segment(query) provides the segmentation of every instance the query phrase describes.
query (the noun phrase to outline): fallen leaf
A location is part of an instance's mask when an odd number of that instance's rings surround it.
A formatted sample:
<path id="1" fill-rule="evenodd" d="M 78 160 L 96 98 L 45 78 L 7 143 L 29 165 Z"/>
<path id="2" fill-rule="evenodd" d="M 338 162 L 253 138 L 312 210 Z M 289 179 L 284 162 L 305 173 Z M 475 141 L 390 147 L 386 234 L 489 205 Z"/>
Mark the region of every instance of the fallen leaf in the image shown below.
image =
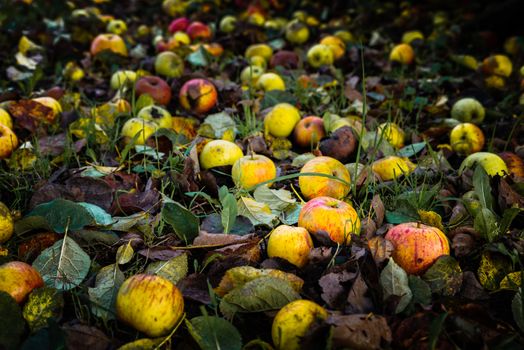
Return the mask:
<path id="1" fill-rule="evenodd" d="M 385 318 L 374 314 L 355 314 L 353 315 L 331 315 L 326 322 L 333 327 L 332 340 L 334 348 L 344 348 L 360 350 L 369 349 L 382 349 L 384 345 L 392 342 L 392 333 Z"/>

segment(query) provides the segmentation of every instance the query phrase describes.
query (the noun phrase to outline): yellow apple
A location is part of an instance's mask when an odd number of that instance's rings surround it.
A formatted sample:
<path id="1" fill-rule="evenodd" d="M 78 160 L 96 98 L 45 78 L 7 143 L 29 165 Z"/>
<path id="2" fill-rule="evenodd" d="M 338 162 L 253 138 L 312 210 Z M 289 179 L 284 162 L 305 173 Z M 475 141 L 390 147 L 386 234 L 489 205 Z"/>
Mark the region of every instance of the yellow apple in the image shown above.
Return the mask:
<path id="1" fill-rule="evenodd" d="M 391 62 L 392 61 L 407 65 L 411 64 L 414 60 L 415 53 L 410 45 L 405 43 L 395 45 L 390 54 L 389 58 Z"/>
<path id="2" fill-rule="evenodd" d="M 397 124 L 390 122 L 385 122 L 387 123 L 380 124 L 377 129 L 378 133 L 395 148 L 399 149 L 404 146 L 404 132 Z"/>
<path id="3" fill-rule="evenodd" d="M 341 58 L 344 54 L 345 52 L 346 46 L 343 40 L 336 36 L 331 35 L 323 38 L 320 42 L 320 44 L 325 45 L 327 45 L 331 50 L 333 54 L 334 59 L 337 60 Z"/>
<path id="4" fill-rule="evenodd" d="M 322 44 L 318 44 L 313 46 L 308 50 L 307 54 L 307 58 L 308 62 L 312 67 L 317 68 L 324 65 L 331 65 L 334 61 L 334 57 L 332 49 L 327 45 Z"/>
<path id="5" fill-rule="evenodd" d="M 114 90 L 118 90 L 125 86 L 126 87 L 131 87 L 135 82 L 137 78 L 137 75 L 135 71 L 129 70 L 119 70 L 112 74 L 110 81 L 110 87 Z"/>
<path id="6" fill-rule="evenodd" d="M 284 80 L 278 74 L 270 72 L 261 75 L 258 80 L 256 85 L 258 89 L 260 89 L 264 91 L 279 90 L 285 90 L 286 88 Z"/>
<path id="7" fill-rule="evenodd" d="M 344 165 L 341 162 L 334 158 L 325 156 L 316 157 L 308 161 L 302 168 L 300 173 L 319 173 L 333 176 L 342 180 L 343 182 L 332 178 L 317 176 L 299 176 L 299 185 L 301 192 L 306 199 L 310 199 L 322 196 L 327 196 L 339 199 L 343 198 L 349 193 L 350 187 L 350 176 L 348 171 Z"/>
<path id="8" fill-rule="evenodd" d="M 258 184 L 276 178 L 276 169 L 275 165 L 271 159 L 263 155 L 252 154 L 252 155 L 243 156 L 234 162 L 232 169 L 232 179 L 237 187 L 245 189 L 249 189 Z"/>
<path id="9" fill-rule="evenodd" d="M 292 133 L 295 126 L 301 119 L 299 110 L 295 107 L 290 104 L 286 103 L 279 103 L 273 107 L 271 111 L 265 116 L 264 123 L 265 130 L 274 136 L 279 137 L 288 137 Z"/>
<path id="10" fill-rule="evenodd" d="M 270 258 L 276 257 L 281 258 L 300 268 L 306 265 L 309 260 L 309 255 L 313 247 L 313 243 L 309 233 L 304 227 L 294 227 L 286 225 L 280 225 L 271 232 L 267 245 L 267 253 Z"/>
<path id="11" fill-rule="evenodd" d="M 13 128 L 13 126 L 12 119 L 10 115 L 5 109 L 1 108 L 0 109 L 0 124 L 2 124 L 6 126 L 11 129 Z"/>
<path id="12" fill-rule="evenodd" d="M 125 122 L 123 126 L 121 131 L 121 135 L 126 143 L 129 143 L 137 134 L 139 135 L 135 141 L 135 145 L 144 145 L 147 139 L 155 133 L 159 127 L 156 123 L 139 118 L 135 117 L 130 119 Z"/>
<path id="13" fill-rule="evenodd" d="M 291 20 L 287 25 L 285 30 L 285 34 L 286 40 L 293 44 L 299 45 L 305 43 L 309 38 L 309 30 L 306 24 L 298 20 Z"/>
<path id="14" fill-rule="evenodd" d="M 481 165 L 489 176 L 505 176 L 509 174 L 509 170 L 506 164 L 502 158 L 496 154 L 488 152 L 476 152 L 466 157 L 463 161 L 459 169 L 459 174 L 462 173 L 465 168 L 473 168 L 477 165 Z"/>
<path id="15" fill-rule="evenodd" d="M 474 124 L 470 123 L 461 123 L 453 128 L 450 134 L 450 143 L 453 150 L 459 154 L 468 155 L 473 153 L 478 152 L 483 148 L 485 140 L 484 134 L 480 128 Z"/>
<path id="16" fill-rule="evenodd" d="M 407 159 L 395 156 L 390 156 L 374 161 L 372 165 L 372 171 L 380 177 L 382 181 L 390 181 L 395 179 L 403 175 L 407 175 L 411 173 L 417 166 Z"/>
<path id="17" fill-rule="evenodd" d="M 125 22 L 123 20 L 115 19 L 114 19 L 109 21 L 106 28 L 107 32 L 115 34 L 120 35 L 124 34 L 127 30 L 127 26 Z"/>
<path id="18" fill-rule="evenodd" d="M 170 51 L 164 51 L 157 55 L 154 64 L 156 73 L 159 75 L 168 77 L 169 78 L 178 78 L 183 74 L 184 70 L 184 62 L 182 58 L 174 52 Z"/>
<path id="19" fill-rule="evenodd" d="M 156 275 L 138 274 L 127 279 L 121 286 L 118 291 L 116 298 L 116 312 L 118 319 L 151 337 L 158 337 L 167 335 L 176 325 L 181 318 L 184 312 L 184 302 L 182 294 L 174 284 L 165 278 Z"/>
<path id="20" fill-rule="evenodd" d="M 11 237 L 14 231 L 14 220 L 12 216 L 8 207 L 2 202 L 0 202 L 0 244 L 8 241 Z"/>
<path id="21" fill-rule="evenodd" d="M 237 21 L 236 17 L 235 17 L 231 15 L 225 15 L 221 20 L 219 24 L 219 30 L 225 33 L 230 33 L 234 31 L 236 27 Z"/>
<path id="22" fill-rule="evenodd" d="M 417 40 L 424 40 L 424 34 L 421 32 L 417 30 L 413 30 L 415 31 L 409 31 L 404 33 L 402 37 L 402 43 L 409 44 L 414 41 Z"/>
<path id="23" fill-rule="evenodd" d="M 327 319 L 328 315 L 327 311 L 319 305 L 311 301 L 302 299 L 291 302 L 279 310 L 273 321 L 272 328 L 272 339 L 275 346 L 276 350 L 298 350 L 302 349 L 301 342 L 302 338 L 306 335 L 310 327 L 317 321 L 321 321 Z"/>
<path id="24" fill-rule="evenodd" d="M 462 98 L 454 103 L 451 110 L 451 117 L 462 122 L 469 122 L 477 124 L 481 123 L 484 119 L 485 115 L 485 110 L 481 103 L 477 100 L 473 98 Z"/>
<path id="25" fill-rule="evenodd" d="M 106 34 L 100 34 L 92 41 L 90 51 L 91 55 L 95 56 L 101 52 L 107 50 L 119 55 L 127 57 L 128 55 L 128 51 L 125 43 L 123 38 L 116 34 L 108 33 Z"/>
<path id="26" fill-rule="evenodd" d="M 303 206 L 299 214 L 298 226 L 306 229 L 312 235 L 324 243 L 330 243 L 335 242 L 339 244 L 349 244 L 351 240 L 351 234 L 360 235 L 360 220 L 356 211 L 351 205 L 343 201 L 331 197 L 323 196 L 311 199 Z"/>
<path id="27" fill-rule="evenodd" d="M 254 56 L 259 56 L 263 57 L 266 61 L 266 62 L 270 60 L 273 54 L 273 50 L 269 45 L 265 44 L 253 44 L 248 47 L 245 52 L 245 57 L 249 59 L 250 58 Z"/>
<path id="28" fill-rule="evenodd" d="M 153 122 L 157 124 L 161 128 L 168 128 L 168 129 L 172 127 L 172 117 L 170 113 L 165 109 L 159 106 L 151 105 L 152 106 L 147 106 L 141 109 L 137 115 L 138 118 Z"/>
<path id="29" fill-rule="evenodd" d="M 224 140 L 214 140 L 207 143 L 202 150 L 199 157 L 200 165 L 203 169 L 209 169 L 214 167 L 232 165 L 239 159 L 243 157 L 243 153 L 239 146 L 232 142 Z"/>
<path id="30" fill-rule="evenodd" d="M 257 83 L 260 77 L 264 74 L 265 70 L 261 67 L 256 65 L 251 65 L 246 67 L 241 71 L 240 78 L 242 83 L 246 85 L 250 85 L 255 86 Z"/>
<path id="31" fill-rule="evenodd" d="M 511 75 L 513 66 L 511 60 L 507 56 L 503 55 L 493 55 L 486 58 L 482 63 L 480 68 L 484 74 L 489 75 L 496 75 L 505 77 L 509 77 Z"/>
<path id="32" fill-rule="evenodd" d="M 18 139 L 15 133 L 11 129 L 4 125 L 0 123 L 0 159 L 8 158 L 18 145 Z"/>

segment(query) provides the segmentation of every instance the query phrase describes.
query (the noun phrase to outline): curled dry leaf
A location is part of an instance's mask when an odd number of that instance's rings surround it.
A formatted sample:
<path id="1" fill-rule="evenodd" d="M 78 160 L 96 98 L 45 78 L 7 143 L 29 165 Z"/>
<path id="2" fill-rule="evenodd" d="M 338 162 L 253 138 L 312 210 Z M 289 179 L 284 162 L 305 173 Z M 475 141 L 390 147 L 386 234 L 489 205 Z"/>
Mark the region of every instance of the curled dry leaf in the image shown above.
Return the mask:
<path id="1" fill-rule="evenodd" d="M 385 345 L 391 343 L 392 339 L 392 333 L 385 318 L 374 314 L 355 314 L 353 315 L 331 315 L 326 322 L 333 326 L 333 335 L 332 339 L 334 348 L 347 348 L 359 350 L 370 349 L 381 349 Z"/>

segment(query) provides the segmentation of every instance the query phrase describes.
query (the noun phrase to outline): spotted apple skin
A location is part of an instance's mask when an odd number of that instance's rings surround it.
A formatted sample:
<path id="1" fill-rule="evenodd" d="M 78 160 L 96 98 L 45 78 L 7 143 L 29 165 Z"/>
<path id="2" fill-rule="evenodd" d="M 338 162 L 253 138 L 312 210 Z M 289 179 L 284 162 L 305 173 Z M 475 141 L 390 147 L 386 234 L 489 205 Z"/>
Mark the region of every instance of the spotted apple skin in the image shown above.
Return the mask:
<path id="1" fill-rule="evenodd" d="M 393 243 L 394 249 L 392 256 L 395 262 L 404 269 L 407 273 L 416 275 L 421 274 L 425 271 L 441 256 L 450 254 L 450 249 L 448 239 L 440 229 L 418 223 L 405 223 L 395 226 L 388 231 L 385 238 Z"/>
<path id="2" fill-rule="evenodd" d="M 331 157 L 321 156 L 310 160 L 301 168 L 301 173 L 319 173 L 334 176 L 344 181 L 344 182 L 326 177 L 316 176 L 301 176 L 299 179 L 299 186 L 303 196 L 309 199 L 322 196 L 329 196 L 337 199 L 341 199 L 349 193 L 351 179 L 348 171 L 341 162 Z"/>
<path id="3" fill-rule="evenodd" d="M 18 304 L 22 303 L 31 292 L 33 289 L 41 287 L 45 284 L 39 272 L 30 265 L 26 263 L 18 261 L 11 261 L 0 266 L 0 290 L 9 294 L 15 299 Z"/>
<path id="4" fill-rule="evenodd" d="M 179 97 L 180 103 L 184 109 L 200 114 L 210 111 L 217 103 L 217 91 L 214 85 L 206 79 L 192 79 L 185 83 L 180 90 Z"/>
<path id="5" fill-rule="evenodd" d="M 138 274 L 129 278 L 123 283 L 118 292 L 116 302 L 116 309 L 118 319 L 151 337 L 157 337 L 167 335 L 175 326 L 182 316 L 184 311 L 184 302 L 182 294 L 175 285 L 168 280 L 160 276 L 144 274 Z"/>
<path id="6" fill-rule="evenodd" d="M 360 221 L 356 211 L 350 204 L 334 198 L 322 196 L 312 199 L 305 204 L 299 213 L 298 226 L 307 229 L 311 235 L 315 236 L 319 241 L 326 241 L 327 238 L 333 242 L 340 244 L 348 244 L 351 240 L 351 234 L 360 234 Z"/>

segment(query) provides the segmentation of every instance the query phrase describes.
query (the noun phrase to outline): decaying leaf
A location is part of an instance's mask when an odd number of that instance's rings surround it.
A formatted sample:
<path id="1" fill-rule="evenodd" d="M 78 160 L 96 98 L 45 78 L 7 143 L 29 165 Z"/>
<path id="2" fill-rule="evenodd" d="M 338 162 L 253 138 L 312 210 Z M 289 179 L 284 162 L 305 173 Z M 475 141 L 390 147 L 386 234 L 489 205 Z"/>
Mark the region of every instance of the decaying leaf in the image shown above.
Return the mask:
<path id="1" fill-rule="evenodd" d="M 332 340 L 334 348 L 363 349 L 382 349 L 384 344 L 389 344 L 392 340 L 392 333 L 385 318 L 374 314 L 356 314 L 352 315 L 331 315 L 326 322 L 333 326 Z"/>

